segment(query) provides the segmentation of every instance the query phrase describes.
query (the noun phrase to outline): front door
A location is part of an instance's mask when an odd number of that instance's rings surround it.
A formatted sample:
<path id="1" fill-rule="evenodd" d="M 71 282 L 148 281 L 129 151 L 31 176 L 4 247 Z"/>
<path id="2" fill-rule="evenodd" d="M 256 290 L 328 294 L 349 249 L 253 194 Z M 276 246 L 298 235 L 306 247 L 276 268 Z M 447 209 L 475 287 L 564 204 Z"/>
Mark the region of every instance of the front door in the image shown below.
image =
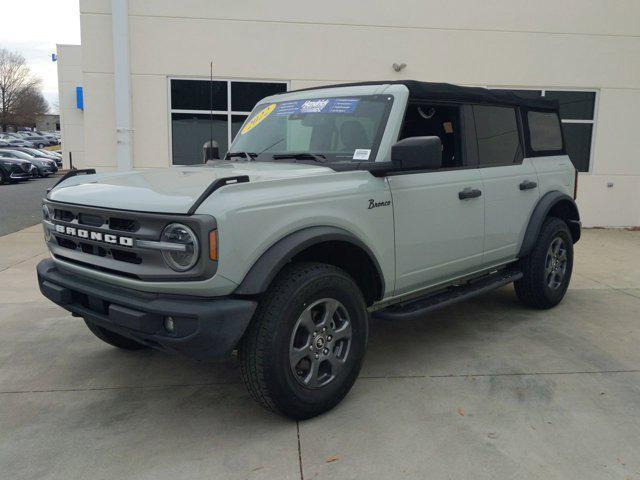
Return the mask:
<path id="1" fill-rule="evenodd" d="M 440 170 L 415 172 L 408 171 L 388 177 L 393 200 L 396 248 L 396 296 L 440 283 L 476 270 L 482 264 L 484 233 L 484 200 L 482 181 L 473 156 L 469 154 L 467 132 L 467 107 L 440 105 L 413 104 L 409 103 L 400 138 L 419 136 L 439 136 L 443 146 L 443 164 Z"/>

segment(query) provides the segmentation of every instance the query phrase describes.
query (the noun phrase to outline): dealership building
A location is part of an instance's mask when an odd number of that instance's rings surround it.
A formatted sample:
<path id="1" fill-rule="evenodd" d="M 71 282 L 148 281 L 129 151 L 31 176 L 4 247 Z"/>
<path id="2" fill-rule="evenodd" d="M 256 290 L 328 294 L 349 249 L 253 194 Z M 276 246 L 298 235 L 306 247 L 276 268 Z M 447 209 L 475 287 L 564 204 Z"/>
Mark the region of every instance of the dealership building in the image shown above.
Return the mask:
<path id="1" fill-rule="evenodd" d="M 558 99 L 567 149 L 579 172 L 578 202 L 585 226 L 640 226 L 640 3 L 629 0 L 543 0 L 536 2 L 517 0 L 438 2 L 432 0 L 360 1 L 327 0 L 320 3 L 280 0 L 274 2 L 211 0 L 80 0 L 81 46 L 58 45 L 61 126 L 65 162 L 79 168 L 94 167 L 99 171 L 168 167 L 202 162 L 202 146 L 212 133 L 223 154 L 256 102 L 265 95 L 318 85 L 369 80 L 410 79 L 512 90 L 522 95 Z"/>

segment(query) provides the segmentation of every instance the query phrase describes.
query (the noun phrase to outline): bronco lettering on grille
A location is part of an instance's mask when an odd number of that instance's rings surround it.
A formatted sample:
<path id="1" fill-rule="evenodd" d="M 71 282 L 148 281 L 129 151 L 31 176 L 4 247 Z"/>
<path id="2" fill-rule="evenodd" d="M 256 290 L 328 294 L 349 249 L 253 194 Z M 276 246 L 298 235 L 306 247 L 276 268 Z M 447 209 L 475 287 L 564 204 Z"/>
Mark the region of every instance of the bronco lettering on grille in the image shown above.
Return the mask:
<path id="1" fill-rule="evenodd" d="M 62 234 L 83 239 L 88 239 L 94 241 L 103 242 L 108 244 L 117 245 L 128 247 L 133 247 L 133 238 L 88 230 L 74 227 L 59 225 L 55 225 L 56 232 Z"/>

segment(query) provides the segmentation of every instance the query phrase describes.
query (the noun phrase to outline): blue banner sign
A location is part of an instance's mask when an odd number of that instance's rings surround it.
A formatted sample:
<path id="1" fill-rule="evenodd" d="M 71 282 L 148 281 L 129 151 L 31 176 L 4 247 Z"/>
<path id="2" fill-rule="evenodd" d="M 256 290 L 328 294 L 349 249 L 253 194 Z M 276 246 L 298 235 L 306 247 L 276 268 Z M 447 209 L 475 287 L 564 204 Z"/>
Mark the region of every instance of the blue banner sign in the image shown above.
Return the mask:
<path id="1" fill-rule="evenodd" d="M 349 98 L 321 98 L 314 99 L 290 101 L 278 103 L 275 111 L 275 115 L 307 114 L 320 113 L 333 113 L 344 114 L 353 113 L 357 106 L 359 99 Z"/>

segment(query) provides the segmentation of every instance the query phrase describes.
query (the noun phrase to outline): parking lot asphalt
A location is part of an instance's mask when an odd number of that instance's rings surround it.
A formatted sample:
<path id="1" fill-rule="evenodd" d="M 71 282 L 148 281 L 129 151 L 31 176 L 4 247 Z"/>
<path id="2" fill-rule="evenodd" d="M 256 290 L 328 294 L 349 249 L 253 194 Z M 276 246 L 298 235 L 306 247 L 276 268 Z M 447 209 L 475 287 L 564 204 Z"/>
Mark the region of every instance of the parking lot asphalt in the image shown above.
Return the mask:
<path id="1" fill-rule="evenodd" d="M 40 222 L 42 218 L 41 201 L 46 194 L 46 189 L 56 183 L 60 178 L 62 174 L 58 174 L 45 178 L 32 179 L 24 182 L 0 185 L 0 236 L 6 235 L 36 224 Z"/>
<path id="2" fill-rule="evenodd" d="M 79 320 L 44 299 L 37 290 L 34 268 L 38 260 L 47 257 L 38 226 L 0 237 L 0 329 L 0 479 L 140 478 L 287 479 L 604 479 L 627 480 L 640 477 L 640 232 L 613 230 L 586 230 L 576 248 L 576 262 L 571 288 L 562 304 L 549 311 L 535 311 L 519 306 L 511 287 L 436 312 L 421 320 L 401 322 L 372 321 L 369 349 L 363 370 L 351 393 L 336 409 L 317 418 L 299 423 L 268 413 L 253 402 L 240 382 L 236 359 L 217 365 L 203 364 L 153 351 L 122 352 L 101 342 Z"/>

